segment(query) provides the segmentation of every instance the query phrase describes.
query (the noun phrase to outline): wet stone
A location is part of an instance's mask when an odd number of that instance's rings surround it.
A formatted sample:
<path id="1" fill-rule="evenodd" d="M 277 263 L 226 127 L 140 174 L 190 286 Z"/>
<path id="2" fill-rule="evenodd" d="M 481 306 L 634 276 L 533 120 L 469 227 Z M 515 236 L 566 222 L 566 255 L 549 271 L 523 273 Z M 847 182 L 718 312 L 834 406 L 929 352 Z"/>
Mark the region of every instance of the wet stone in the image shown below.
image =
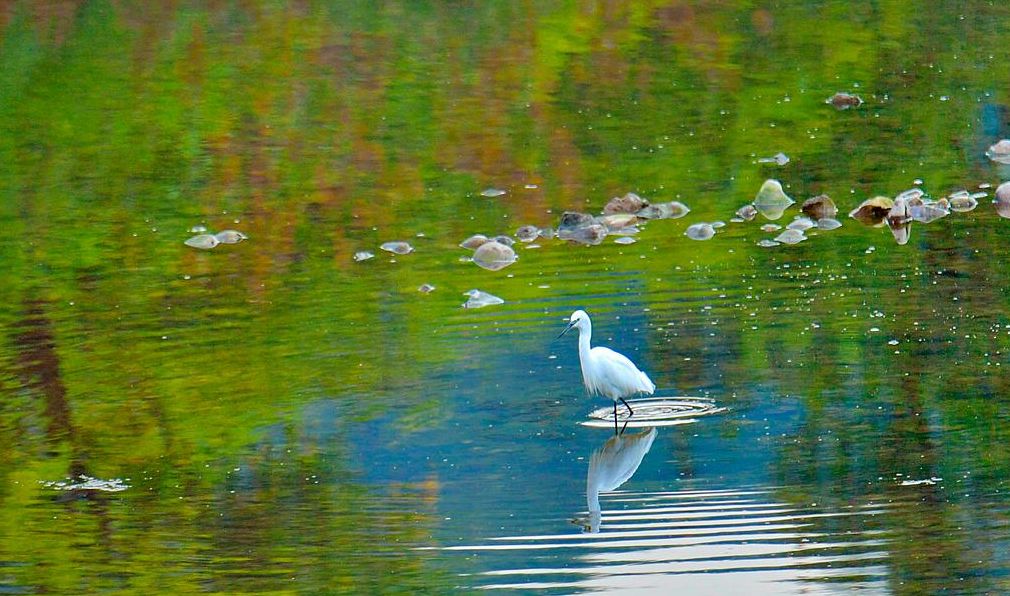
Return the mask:
<path id="1" fill-rule="evenodd" d="M 715 230 L 711 224 L 707 223 L 699 223 L 689 226 L 685 232 L 685 234 L 688 238 L 701 241 L 711 239 L 715 234 Z"/>
<path id="2" fill-rule="evenodd" d="M 501 189 L 495 188 L 489 188 L 479 193 L 485 197 L 492 198 L 499 197 L 506 194 L 506 191 Z"/>
<path id="3" fill-rule="evenodd" d="M 425 294 L 430 293 L 435 290 L 435 286 L 430 284 L 426 283 L 418 287 L 418 291 Z"/>
<path id="4" fill-rule="evenodd" d="M 503 235 L 499 235 L 495 237 L 494 236 L 493 241 L 503 244 L 510 247 L 515 244 L 515 240 L 509 236 Z"/>
<path id="5" fill-rule="evenodd" d="M 837 214 L 837 207 L 831 198 L 825 194 L 821 194 L 806 200 L 801 207 L 802 212 L 815 220 L 827 218 L 834 218 Z"/>
<path id="6" fill-rule="evenodd" d="M 384 242 L 380 247 L 381 249 L 394 254 L 403 255 L 408 254 L 414 250 L 412 246 L 409 243 L 401 241 Z"/>
<path id="7" fill-rule="evenodd" d="M 880 224 L 894 206 L 894 201 L 888 197 L 878 196 L 866 200 L 849 213 L 849 217 L 868 225 Z"/>
<path id="8" fill-rule="evenodd" d="M 786 226 L 788 229 L 792 229 L 797 230 L 803 232 L 807 230 L 815 227 L 816 225 L 811 219 L 804 217 L 800 217 L 791 222 Z"/>
<path id="9" fill-rule="evenodd" d="M 822 218 L 817 221 L 817 228 L 820 230 L 828 231 L 836 229 L 842 226 L 841 222 L 835 219 L 831 218 Z"/>
<path id="10" fill-rule="evenodd" d="M 911 220 L 927 224 L 939 219 L 948 215 L 950 212 L 939 203 L 927 203 L 919 202 L 917 203 L 910 203 L 908 207 L 908 213 Z"/>
<path id="11" fill-rule="evenodd" d="M 1010 182 L 1005 182 L 996 187 L 995 194 L 994 205 L 998 215 L 1001 217 L 1010 219 Z"/>
<path id="12" fill-rule="evenodd" d="M 559 238 L 562 231 L 580 228 L 587 227 L 596 223 L 596 219 L 591 215 L 583 213 L 567 211 L 562 214 L 558 227 Z"/>
<path id="13" fill-rule="evenodd" d="M 193 225 L 189 230 L 190 233 L 197 234 L 207 233 L 207 227 L 203 225 Z"/>
<path id="14" fill-rule="evenodd" d="M 786 154 L 780 152 L 773 155 L 775 156 L 759 158 L 757 163 L 762 163 L 775 164 L 779 166 L 783 166 L 789 163 L 790 159 Z"/>
<path id="15" fill-rule="evenodd" d="M 781 226 L 776 224 L 765 224 L 760 227 L 760 229 L 765 232 L 773 232 L 781 229 Z"/>
<path id="16" fill-rule="evenodd" d="M 355 262 L 359 262 L 374 258 L 375 254 L 368 251 L 358 251 L 353 255 L 353 259 Z"/>
<path id="17" fill-rule="evenodd" d="M 598 218 L 599 223 L 605 225 L 609 231 L 613 231 L 620 230 L 633 225 L 640 221 L 636 215 L 627 213 L 614 213 L 616 214 L 605 215 Z"/>
<path id="18" fill-rule="evenodd" d="M 690 210 L 686 205 L 679 201 L 672 201 L 665 203 L 655 203 L 648 206 L 637 212 L 638 217 L 645 219 L 675 219 L 680 218 L 688 214 Z"/>
<path id="19" fill-rule="evenodd" d="M 463 294 L 468 296 L 468 300 L 463 304 L 463 308 L 482 308 L 487 306 L 503 304 L 504 300 L 503 299 L 488 293 L 475 289 L 473 289 Z"/>
<path id="20" fill-rule="evenodd" d="M 1010 140 L 1003 139 L 990 147 L 986 152 L 986 156 L 992 161 L 1003 164 L 1010 164 Z"/>
<path id="21" fill-rule="evenodd" d="M 715 222 L 710 222 L 710 225 L 715 229 L 717 229 L 725 227 L 725 222 L 721 221 L 713 221 Z"/>
<path id="22" fill-rule="evenodd" d="M 200 234 L 184 241 L 184 244 L 194 248 L 206 250 L 216 247 L 220 242 L 216 236 L 208 234 Z"/>
<path id="23" fill-rule="evenodd" d="M 588 226 L 575 228 L 558 229 L 557 238 L 564 240 L 570 240 L 578 243 L 590 245 L 596 245 L 601 243 L 608 233 L 606 226 L 599 224 L 593 224 Z"/>
<path id="24" fill-rule="evenodd" d="M 243 233 L 236 230 L 229 230 L 231 229 L 218 232 L 215 236 L 221 244 L 235 244 L 247 239 L 249 238 Z"/>
<path id="25" fill-rule="evenodd" d="M 769 239 L 762 239 L 756 243 L 758 247 L 768 248 L 778 246 L 782 243 Z"/>
<path id="26" fill-rule="evenodd" d="M 490 240 L 487 237 L 481 234 L 475 234 L 462 242 L 458 245 L 462 248 L 473 250 L 477 248 Z"/>
<path id="27" fill-rule="evenodd" d="M 629 192 L 622 197 L 616 197 L 611 199 L 603 209 L 603 213 L 608 215 L 615 214 L 634 214 L 641 210 L 649 205 L 648 201 L 638 196 L 637 194 Z"/>
<path id="28" fill-rule="evenodd" d="M 769 179 L 764 182 L 752 203 L 759 213 L 768 219 L 773 220 L 779 219 L 783 214 L 785 210 L 795 202 L 789 196 L 784 193 L 781 183 L 773 179 Z"/>
<path id="29" fill-rule="evenodd" d="M 632 237 L 628 236 L 622 236 L 615 239 L 614 241 L 616 244 L 627 245 L 635 243 L 636 239 Z"/>
<path id="30" fill-rule="evenodd" d="M 758 210 L 752 204 L 748 204 L 738 209 L 735 213 L 736 216 L 742 220 L 747 221 L 753 220 L 756 215 L 758 214 Z"/>
<path id="31" fill-rule="evenodd" d="M 519 228 L 516 232 L 516 237 L 522 242 L 527 243 L 536 240 L 539 236 L 540 230 L 535 226 L 531 225 L 527 225 Z"/>
<path id="32" fill-rule="evenodd" d="M 786 244 L 796 244 L 807 239 L 807 238 L 802 231 L 794 229 L 786 229 L 775 238 L 775 241 Z"/>
<path id="33" fill-rule="evenodd" d="M 494 241 L 490 241 L 477 248 L 473 256 L 473 262 L 483 268 L 492 271 L 496 271 L 504 268 L 515 262 L 517 258 L 515 252 L 510 246 Z"/>
<path id="34" fill-rule="evenodd" d="M 861 105 L 863 101 L 859 96 L 843 92 L 838 92 L 827 99 L 825 103 L 829 104 L 839 110 L 844 110 L 857 107 Z"/>
<path id="35" fill-rule="evenodd" d="M 971 196 L 956 197 L 951 197 L 949 200 L 950 210 L 957 212 L 968 212 L 974 210 L 978 204 L 977 200 Z"/>

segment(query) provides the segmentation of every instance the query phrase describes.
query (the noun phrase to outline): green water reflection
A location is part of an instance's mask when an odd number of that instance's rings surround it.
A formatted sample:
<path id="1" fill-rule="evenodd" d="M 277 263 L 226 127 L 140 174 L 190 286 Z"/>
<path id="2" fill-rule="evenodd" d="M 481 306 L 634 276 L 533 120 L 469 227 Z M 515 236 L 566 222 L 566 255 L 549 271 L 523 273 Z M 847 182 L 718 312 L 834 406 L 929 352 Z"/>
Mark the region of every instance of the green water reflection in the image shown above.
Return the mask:
<path id="1" fill-rule="evenodd" d="M 883 589 L 896 593 L 1007 592 L 1010 546 L 1006 538 L 1010 408 L 1007 225 L 984 199 L 976 211 L 913 227 L 911 243 L 898 248 L 888 231 L 852 222 L 793 247 L 757 248 L 757 224 L 729 225 L 705 243 L 681 235 L 689 223 L 728 219 L 771 176 L 797 200 L 828 192 L 845 212 L 873 194 L 894 195 L 920 179 L 933 195 L 1000 182 L 1007 172 L 983 157 L 984 148 L 1008 134 L 1010 6 L 971 0 L 911 10 L 906 2 L 691 2 L 337 3 L 302 1 L 137 3 L 110 1 L 0 5 L 0 327 L 0 589 L 14 593 L 159 592 L 441 592 L 472 589 L 481 560 L 427 549 L 508 532 L 558 532 L 584 503 L 585 460 L 601 436 L 575 426 L 592 405 L 579 388 L 573 344 L 549 342 L 569 312 L 583 306 L 600 322 L 600 340 L 632 355 L 664 390 L 712 396 L 731 411 L 684 432 L 663 432 L 639 475 L 656 491 L 683 482 L 702 487 L 773 486 L 777 499 L 825 508 L 889 504 L 871 523 L 853 516 L 826 523 L 839 532 L 880 531 L 888 538 Z M 563 210 L 598 211 L 609 198 L 630 191 L 659 201 L 682 200 L 693 209 L 686 219 L 650 223 L 634 245 L 583 248 L 546 240 L 500 273 L 467 264 L 457 243 L 473 233 L 511 233 L 522 224 L 554 225 Z M 201 252 L 182 245 L 197 224 L 245 231 L 250 241 Z M 78 475 L 125 479 L 124 492 L 74 494 L 42 484 Z M 459 308 L 472 287 L 504 297 L 507 304 L 475 312 Z M 841 112 L 823 103 L 836 90 L 859 93 L 866 104 Z M 386 240 L 410 240 L 416 252 L 393 258 L 377 248 Z M 792 158 L 784 168 L 756 162 L 781 150 Z M 496 200 L 478 194 L 493 185 L 509 192 Z M 379 253 L 372 261 L 353 262 L 359 249 Z"/>

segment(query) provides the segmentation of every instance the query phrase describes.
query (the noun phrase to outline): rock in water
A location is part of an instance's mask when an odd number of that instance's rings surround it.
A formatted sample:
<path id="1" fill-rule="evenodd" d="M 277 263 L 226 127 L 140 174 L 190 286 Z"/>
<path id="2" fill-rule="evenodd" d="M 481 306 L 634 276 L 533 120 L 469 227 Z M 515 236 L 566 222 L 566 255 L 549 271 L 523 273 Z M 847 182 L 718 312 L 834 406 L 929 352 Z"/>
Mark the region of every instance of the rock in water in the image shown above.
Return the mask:
<path id="1" fill-rule="evenodd" d="M 540 231 L 536 226 L 530 225 L 526 225 L 519 228 L 516 232 L 516 237 L 522 242 L 526 243 L 531 242 L 537 239 Z"/>
<path id="2" fill-rule="evenodd" d="M 995 191 L 994 205 L 998 215 L 1004 218 L 1010 219 L 1010 182 L 1005 182 L 1000 184 Z"/>
<path id="3" fill-rule="evenodd" d="M 822 218 L 817 221 L 817 226 L 819 230 L 828 231 L 836 229 L 842 226 L 841 222 L 835 219 L 831 218 Z"/>
<path id="4" fill-rule="evenodd" d="M 501 196 L 507 193 L 505 190 L 494 188 L 488 188 L 480 193 L 483 197 L 493 198 Z"/>
<path id="5" fill-rule="evenodd" d="M 808 239 L 802 231 L 794 229 L 786 229 L 775 238 L 775 241 L 786 244 L 796 244 Z"/>
<path id="6" fill-rule="evenodd" d="M 214 235 L 206 234 L 200 234 L 184 241 L 184 244 L 191 247 L 205 250 L 215 248 L 220 242 Z"/>
<path id="7" fill-rule="evenodd" d="M 763 216 L 770 220 L 774 220 L 780 218 L 783 214 L 784 210 L 796 202 L 789 198 L 784 192 L 780 182 L 774 179 L 770 179 L 765 181 L 761 188 L 758 192 L 752 204 Z"/>
<path id="8" fill-rule="evenodd" d="M 626 214 L 634 214 L 649 205 L 648 201 L 638 196 L 637 194 L 629 192 L 622 197 L 616 197 L 611 199 L 604 208 L 603 213 L 608 215 L 621 213 Z"/>
<path id="9" fill-rule="evenodd" d="M 817 225 L 813 221 L 808 218 L 804 217 L 799 217 L 785 227 L 792 229 L 804 232 L 809 229 L 813 228 Z"/>
<path id="10" fill-rule="evenodd" d="M 844 110 L 860 106 L 864 102 L 859 96 L 843 92 L 838 92 L 827 99 L 825 103 L 829 104 L 840 110 Z"/>
<path id="11" fill-rule="evenodd" d="M 599 222 L 607 227 L 609 231 L 614 231 L 623 229 L 632 226 L 638 222 L 638 218 L 636 215 L 627 213 L 614 213 L 616 214 L 605 215 L 597 219 Z"/>
<path id="12" fill-rule="evenodd" d="M 679 201 L 671 201 L 667 203 L 654 203 L 637 212 L 638 217 L 645 219 L 676 219 L 684 216 L 691 211 L 686 205 Z"/>
<path id="13" fill-rule="evenodd" d="M 848 214 L 850 217 L 868 225 L 875 225 L 881 223 L 888 213 L 894 207 L 894 201 L 888 197 L 878 196 L 866 200 Z"/>
<path id="14" fill-rule="evenodd" d="M 374 254 L 368 251 L 359 251 L 354 254 L 353 259 L 355 262 L 359 262 L 374 258 Z"/>
<path id="15" fill-rule="evenodd" d="M 475 234 L 465 240 L 459 244 L 460 247 L 465 249 L 474 250 L 483 244 L 489 241 L 487 237 L 481 234 Z"/>
<path id="16" fill-rule="evenodd" d="M 476 250 L 473 257 L 473 262 L 485 269 L 492 271 L 496 271 L 504 268 L 510 265 L 516 261 L 516 254 L 512 248 L 504 244 L 495 241 L 491 241 L 481 245 Z"/>
<path id="17" fill-rule="evenodd" d="M 699 240 L 701 241 L 711 239 L 715 234 L 715 230 L 711 224 L 707 223 L 698 223 L 689 226 L 685 232 L 686 236 L 694 240 Z"/>
<path id="18" fill-rule="evenodd" d="M 752 204 L 748 204 L 738 209 L 735 213 L 736 216 L 745 221 L 749 221 L 753 220 L 758 213 L 757 209 Z"/>
<path id="19" fill-rule="evenodd" d="M 463 293 L 470 298 L 463 304 L 463 308 L 480 308 L 492 305 L 504 304 L 504 300 L 491 294 L 475 289 Z"/>
<path id="20" fill-rule="evenodd" d="M 987 157 L 992 161 L 1003 164 L 1010 164 L 1010 140 L 1003 139 L 990 147 L 986 152 Z"/>
<path id="21" fill-rule="evenodd" d="M 229 229 L 218 232 L 215 236 L 221 244 L 235 244 L 247 239 L 249 238 L 241 232 Z"/>
<path id="22" fill-rule="evenodd" d="M 801 211 L 813 219 L 816 220 L 827 218 L 834 218 L 837 214 L 837 207 L 831 198 L 827 194 L 822 194 L 806 200 L 801 207 Z"/>
<path id="23" fill-rule="evenodd" d="M 400 241 L 384 242 L 380 247 L 381 249 L 399 255 L 404 255 L 413 251 L 413 247 L 409 243 Z"/>

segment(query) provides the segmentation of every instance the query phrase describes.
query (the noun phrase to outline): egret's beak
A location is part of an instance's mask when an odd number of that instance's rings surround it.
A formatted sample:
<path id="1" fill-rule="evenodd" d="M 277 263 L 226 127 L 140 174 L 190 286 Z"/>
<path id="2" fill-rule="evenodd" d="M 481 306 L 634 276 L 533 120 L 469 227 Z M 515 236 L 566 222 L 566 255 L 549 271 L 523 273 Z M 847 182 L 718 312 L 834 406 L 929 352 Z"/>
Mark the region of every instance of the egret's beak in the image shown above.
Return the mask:
<path id="1" fill-rule="evenodd" d="M 559 339 L 567 333 L 577 322 L 577 320 L 571 320 L 563 331 L 557 336 L 556 340 Z"/>

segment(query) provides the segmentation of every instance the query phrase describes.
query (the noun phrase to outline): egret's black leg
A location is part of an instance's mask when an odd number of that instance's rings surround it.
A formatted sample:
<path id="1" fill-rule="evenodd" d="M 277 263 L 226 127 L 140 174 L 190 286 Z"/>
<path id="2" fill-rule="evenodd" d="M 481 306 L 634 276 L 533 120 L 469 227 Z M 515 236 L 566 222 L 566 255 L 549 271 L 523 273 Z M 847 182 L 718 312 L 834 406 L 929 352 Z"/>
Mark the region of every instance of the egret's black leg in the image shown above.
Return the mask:
<path id="1" fill-rule="evenodd" d="M 623 425 L 621 429 L 619 434 L 621 435 L 625 432 L 628 422 L 628 420 L 626 420 Z"/>
<path id="2" fill-rule="evenodd" d="M 620 400 L 627 408 L 629 412 L 629 418 L 633 415 L 633 411 L 629 404 L 627 403 L 623 397 L 620 398 Z M 615 404 L 615 409 L 616 407 L 616 402 Z"/>
<path id="3" fill-rule="evenodd" d="M 613 402 L 614 406 L 613 410 L 614 422 L 615 435 L 619 434 L 618 433 L 618 429 L 617 406 L 617 401 Z"/>

